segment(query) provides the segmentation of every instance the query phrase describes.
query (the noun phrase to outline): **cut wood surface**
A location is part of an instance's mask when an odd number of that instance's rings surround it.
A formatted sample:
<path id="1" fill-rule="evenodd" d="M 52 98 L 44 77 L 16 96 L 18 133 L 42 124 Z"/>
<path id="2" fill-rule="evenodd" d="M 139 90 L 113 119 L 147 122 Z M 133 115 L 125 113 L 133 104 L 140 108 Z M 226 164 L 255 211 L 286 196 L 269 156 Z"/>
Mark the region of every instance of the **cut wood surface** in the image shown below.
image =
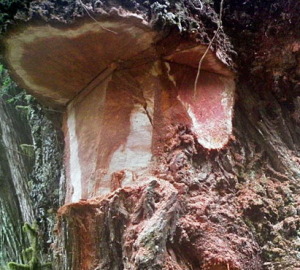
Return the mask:
<path id="1" fill-rule="evenodd" d="M 12 5 L 0 3 L 0 8 L 5 15 L 2 19 L 1 53 L 3 61 L 15 81 L 50 110 L 59 110 L 62 125 L 55 129 L 64 132 L 64 151 L 55 148 L 54 152 L 64 156 L 63 162 L 58 159 L 66 176 L 55 180 L 60 198 L 60 208 L 53 210 L 50 201 L 40 209 L 52 209 L 56 215 L 56 226 L 41 227 L 51 236 L 46 250 L 52 259 L 53 269 L 70 270 L 172 269 L 223 270 L 300 270 L 299 258 L 300 204 L 299 194 L 300 166 L 300 36 L 299 19 L 300 5 L 298 0 L 250 1 L 224 0 L 220 23 L 220 1 L 105 1 L 48 1 L 29 1 Z M 17 200 L 6 205 L 19 204 L 22 215 L 17 224 L 34 215 L 42 225 L 39 213 L 32 208 L 36 198 L 31 193 L 28 185 L 28 202 L 24 203 L 23 196 L 16 194 Z M 14 149 L 13 137 L 8 139 L 4 126 L 10 119 L 0 117 L 1 146 Z M 5 180 L 12 191 L 17 189 L 22 177 L 19 173 Z M 0 155 L 0 170 L 13 171 L 8 165 L 9 151 L 5 150 L 6 156 Z M 34 151 L 44 155 L 52 150 L 35 145 Z M 202 58 L 200 74 L 196 80 L 199 64 Z M 46 238 L 41 236 L 41 246 Z M 53 190 L 48 194 L 55 197 Z M 56 118 L 53 123 L 61 123 Z"/>

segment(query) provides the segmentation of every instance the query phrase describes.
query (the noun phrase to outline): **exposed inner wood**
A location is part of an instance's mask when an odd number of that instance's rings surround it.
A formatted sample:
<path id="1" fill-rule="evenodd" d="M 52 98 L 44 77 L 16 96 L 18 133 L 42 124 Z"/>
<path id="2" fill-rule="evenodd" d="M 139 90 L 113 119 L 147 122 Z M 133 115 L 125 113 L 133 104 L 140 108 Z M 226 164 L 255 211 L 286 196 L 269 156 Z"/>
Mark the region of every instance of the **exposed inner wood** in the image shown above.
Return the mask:
<path id="1" fill-rule="evenodd" d="M 6 58 L 17 81 L 42 101 L 53 106 L 67 106 L 64 119 L 66 169 L 67 173 L 67 195 L 66 202 L 75 202 L 79 200 L 107 194 L 120 187 L 137 185 L 153 174 L 153 168 L 158 165 L 155 160 L 165 151 L 164 147 L 170 127 L 183 125 L 191 129 L 202 146 L 209 149 L 220 149 L 228 142 L 232 129 L 232 115 L 234 99 L 234 75 L 216 56 L 213 52 L 209 52 L 203 63 L 196 98 L 192 93 L 199 60 L 205 51 L 206 46 L 184 41 L 172 41 L 172 35 L 165 40 L 159 39 L 158 34 L 136 18 L 112 18 L 100 21 L 103 26 L 116 32 L 116 34 L 101 28 L 98 23 L 89 21 L 70 28 L 55 28 L 51 26 L 29 26 L 13 33 L 6 40 Z"/>
<path id="2" fill-rule="evenodd" d="M 22 86 L 49 103 L 63 105 L 70 101 L 74 96 L 88 85 L 98 74 L 112 63 L 121 63 L 138 55 L 151 46 L 155 33 L 141 24 L 138 27 L 131 23 L 126 22 L 126 20 L 120 20 L 116 21 L 106 21 L 101 23 L 108 28 L 118 30 L 117 34 L 112 33 L 100 28 L 96 22 L 89 22 L 75 28 L 67 29 L 60 29 L 49 26 L 29 26 L 6 39 L 6 58 L 17 80 Z"/>
<path id="3" fill-rule="evenodd" d="M 77 93 L 81 91 L 101 72 L 113 63 L 125 67 L 130 63 L 138 65 L 140 61 L 154 61 L 162 57 L 166 60 L 192 66 L 196 68 L 198 59 L 203 55 L 206 47 L 201 45 L 196 46 L 192 44 L 179 44 L 175 50 L 173 49 L 162 55 L 162 50 L 155 45 L 159 35 L 137 19 L 129 18 L 114 18 L 110 20 L 100 21 L 103 26 L 117 32 L 117 34 L 107 31 L 99 26 L 97 22 L 86 22 L 70 28 L 56 28 L 50 25 L 42 26 L 36 26 L 32 25 L 14 32 L 5 41 L 5 58 L 11 69 L 16 80 L 22 86 L 49 104 L 56 105 L 64 105 L 72 99 Z M 211 51 L 203 62 L 203 70 L 217 73 L 232 77 L 233 75 Z"/>

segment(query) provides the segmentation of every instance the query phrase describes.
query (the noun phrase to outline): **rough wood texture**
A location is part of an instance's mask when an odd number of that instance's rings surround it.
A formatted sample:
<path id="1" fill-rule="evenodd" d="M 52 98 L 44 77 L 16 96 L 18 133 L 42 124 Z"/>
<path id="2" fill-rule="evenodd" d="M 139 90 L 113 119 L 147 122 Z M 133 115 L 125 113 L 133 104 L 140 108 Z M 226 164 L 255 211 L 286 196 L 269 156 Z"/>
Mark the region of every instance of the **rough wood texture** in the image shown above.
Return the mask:
<path id="1" fill-rule="evenodd" d="M 299 1 L 231 1 L 225 2 L 224 29 L 214 43 L 215 51 L 226 63 L 232 47 L 227 42 L 229 36 L 238 54 L 236 58 L 238 76 L 236 85 L 237 93 L 233 124 L 234 130 L 229 143 L 220 150 L 206 150 L 199 143 L 195 133 L 189 126 L 177 124 L 168 126 L 168 131 L 161 142 L 162 150 L 157 157 L 159 164 L 145 181 L 135 187 L 119 188 L 107 196 L 76 202 L 62 207 L 58 213 L 57 236 L 54 248 L 56 256 L 55 269 L 177 269 L 240 270 L 281 269 L 294 270 L 299 268 L 299 242 L 298 235 L 300 226 L 299 211 L 300 146 L 299 55 L 300 51 L 299 38 Z M 166 31 L 176 28 L 177 35 L 190 40 L 203 42 L 207 36 L 211 38 L 216 27 L 219 0 L 206 5 L 198 1 L 94 1 L 85 3 L 89 9 L 100 13 L 109 12 L 114 7 L 140 14 L 156 29 Z M 38 2 L 32 1 L 28 12 L 20 10 L 17 15 L 29 18 L 38 12 L 43 19 L 69 22 L 77 16 L 83 16 L 87 11 L 78 3 L 65 1 L 65 7 L 61 2 L 51 1 Z M 194 21 L 200 28 L 193 32 Z"/>
<path id="2" fill-rule="evenodd" d="M 0 269 L 7 269 L 7 262 L 25 263 L 23 253 L 30 245 L 27 235 L 22 229 L 25 222 L 30 223 L 37 222 L 39 229 L 38 254 L 41 261 L 47 260 L 50 255 L 48 251 L 53 237 L 52 233 L 56 210 L 60 204 L 58 194 L 63 194 L 63 188 L 58 191 L 61 172 L 62 151 L 59 142 L 59 132 L 54 129 L 53 122 L 49 120 L 50 113 L 41 108 L 33 98 L 22 91 L 10 80 L 6 71 L 1 69 L 0 100 L 0 179 L 1 186 L 0 195 L 1 228 L 0 233 Z"/>
<path id="3" fill-rule="evenodd" d="M 2 100 L 0 100 L 0 109 L 1 113 L 0 120 L 0 134 L 1 138 L 0 143 L 0 177 L 1 181 L 0 198 L 0 209 L 1 213 L 0 217 L 1 223 L 0 238 L 1 236 L 0 268 L 4 266 L 9 260 L 21 260 L 22 256 L 21 255 L 22 249 L 26 247 L 26 241 L 22 233 L 22 227 L 24 220 L 31 222 L 34 218 L 32 206 L 29 196 L 27 184 L 28 177 L 27 179 L 28 172 L 24 162 L 28 161 L 27 157 L 24 158 L 18 147 L 19 143 L 23 142 L 27 142 L 28 138 L 26 133 L 20 136 L 20 134 L 16 134 L 16 126 L 25 128 L 19 120 L 13 109 Z M 20 181 L 20 175 L 22 175 L 22 181 Z M 14 140 L 14 144 L 10 143 Z"/>

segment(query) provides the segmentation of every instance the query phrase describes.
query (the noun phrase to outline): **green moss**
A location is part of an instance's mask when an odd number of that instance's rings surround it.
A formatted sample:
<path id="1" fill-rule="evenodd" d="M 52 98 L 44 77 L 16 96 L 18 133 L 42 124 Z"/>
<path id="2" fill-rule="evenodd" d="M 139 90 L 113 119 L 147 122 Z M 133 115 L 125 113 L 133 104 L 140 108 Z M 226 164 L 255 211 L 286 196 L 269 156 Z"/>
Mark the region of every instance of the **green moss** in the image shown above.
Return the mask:
<path id="1" fill-rule="evenodd" d="M 12 80 L 4 66 L 0 64 L 0 97 L 11 111 L 12 118 L 16 119 L 16 128 L 15 132 L 20 138 L 20 142 L 18 151 L 26 164 L 28 171 L 28 180 L 27 185 L 33 208 L 36 209 L 35 214 L 35 218 L 40 220 L 39 227 L 41 233 L 39 236 L 39 244 L 41 247 L 43 256 L 51 256 L 50 243 L 53 238 L 53 229 L 56 209 L 59 207 L 59 196 L 63 199 L 65 189 L 59 189 L 59 183 L 62 171 L 63 145 L 62 134 L 60 130 L 60 114 L 39 104 L 36 99 L 17 86 Z M 7 269 L 7 262 L 11 261 L 22 262 L 28 262 L 28 260 L 24 260 L 22 256 L 22 251 L 27 247 L 24 242 L 16 244 L 15 240 L 11 241 L 7 240 L 3 245 L 3 240 L 0 236 L 0 245 L 4 247 L 2 252 L 0 247 L 0 265 Z M 22 239 L 24 238 L 20 229 L 20 224 L 15 224 L 16 218 L 8 224 L 13 224 L 16 228 Z M 0 160 L 2 155 L 6 157 L 6 149 L 0 145 Z M 8 239 L 13 238 L 12 233 L 5 233 L 5 235 L 9 235 Z M 3 228 L 0 233 L 1 237 L 3 233 Z M 7 174 L 11 173 L 8 170 Z M 17 125 L 21 123 L 20 127 Z"/>
<path id="2" fill-rule="evenodd" d="M 11 270 L 19 270 L 24 269 L 31 270 L 52 269 L 52 264 L 50 263 L 41 263 L 39 259 L 39 254 L 38 235 L 37 226 L 36 224 L 32 225 L 26 223 L 23 227 L 23 231 L 27 234 L 28 239 L 30 243 L 30 247 L 26 249 L 23 251 L 23 255 L 24 261 L 28 262 L 24 264 L 21 264 L 13 262 L 9 262 L 7 267 Z"/>

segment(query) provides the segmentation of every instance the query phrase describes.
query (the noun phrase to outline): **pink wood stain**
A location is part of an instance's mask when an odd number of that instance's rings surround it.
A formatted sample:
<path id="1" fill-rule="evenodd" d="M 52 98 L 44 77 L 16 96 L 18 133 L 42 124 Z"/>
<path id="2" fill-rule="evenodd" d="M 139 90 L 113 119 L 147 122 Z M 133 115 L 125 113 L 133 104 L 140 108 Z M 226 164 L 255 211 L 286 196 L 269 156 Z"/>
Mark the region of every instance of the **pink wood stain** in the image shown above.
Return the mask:
<path id="1" fill-rule="evenodd" d="M 226 79 L 220 75 L 213 73 L 202 71 L 198 82 L 196 94 L 194 90 L 195 72 L 186 73 L 185 77 L 179 84 L 178 98 L 185 107 L 192 121 L 192 130 L 196 133 L 199 143 L 203 145 L 206 148 L 211 149 L 222 148 L 227 143 L 232 130 L 232 126 L 231 122 L 234 93 L 234 89 L 232 85 L 228 83 Z"/>

